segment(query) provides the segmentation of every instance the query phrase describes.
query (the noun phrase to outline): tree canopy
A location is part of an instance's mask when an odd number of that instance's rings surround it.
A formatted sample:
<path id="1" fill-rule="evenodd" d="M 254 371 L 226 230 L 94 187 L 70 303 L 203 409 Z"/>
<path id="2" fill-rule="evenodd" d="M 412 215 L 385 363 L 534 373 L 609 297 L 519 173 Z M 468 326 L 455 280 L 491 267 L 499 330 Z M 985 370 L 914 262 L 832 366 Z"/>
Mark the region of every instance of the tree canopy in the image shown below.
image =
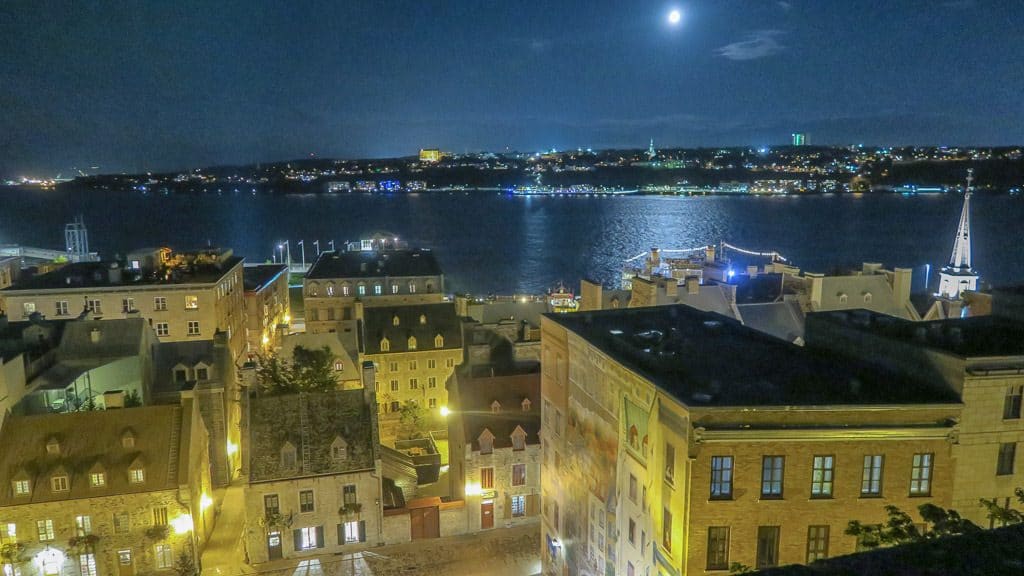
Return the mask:
<path id="1" fill-rule="evenodd" d="M 326 345 L 320 349 L 308 349 L 301 346 L 295 346 L 291 362 L 274 355 L 261 357 L 257 371 L 257 380 L 262 393 L 272 395 L 287 394 L 301 392 L 326 392 L 336 389 L 337 383 L 333 367 L 334 355 Z"/>

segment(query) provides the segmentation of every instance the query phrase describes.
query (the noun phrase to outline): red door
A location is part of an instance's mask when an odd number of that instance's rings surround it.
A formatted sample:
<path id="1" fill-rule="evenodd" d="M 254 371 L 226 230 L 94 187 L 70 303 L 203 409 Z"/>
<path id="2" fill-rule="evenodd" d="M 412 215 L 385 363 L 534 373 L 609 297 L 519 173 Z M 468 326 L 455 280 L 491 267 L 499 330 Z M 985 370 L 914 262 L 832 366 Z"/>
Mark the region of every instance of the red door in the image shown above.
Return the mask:
<path id="1" fill-rule="evenodd" d="M 492 500 L 486 500 L 481 503 L 481 529 L 489 529 L 494 527 L 494 505 Z"/>

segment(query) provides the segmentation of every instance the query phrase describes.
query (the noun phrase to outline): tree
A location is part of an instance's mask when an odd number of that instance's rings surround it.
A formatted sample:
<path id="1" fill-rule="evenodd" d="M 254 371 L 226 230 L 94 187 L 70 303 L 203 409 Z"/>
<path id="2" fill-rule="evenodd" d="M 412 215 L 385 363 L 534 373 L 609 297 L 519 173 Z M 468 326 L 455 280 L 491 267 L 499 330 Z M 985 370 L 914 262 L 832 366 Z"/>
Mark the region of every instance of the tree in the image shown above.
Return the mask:
<path id="1" fill-rule="evenodd" d="M 137 391 L 131 390 L 125 395 L 124 400 L 124 404 L 125 408 L 138 407 L 142 406 L 142 402 L 140 397 Z"/>
<path id="2" fill-rule="evenodd" d="M 186 551 L 182 551 L 177 560 L 174 567 L 174 571 L 177 576 L 196 576 L 198 572 L 191 554 Z"/>
<path id="3" fill-rule="evenodd" d="M 997 504 L 995 499 L 988 500 L 984 499 L 980 499 L 980 503 L 982 507 L 986 508 L 988 518 L 994 525 L 997 524 L 1005 526 L 1024 522 L 1024 514 L 1017 510 Z M 1019 503 L 1024 504 L 1024 488 L 1016 488 L 1015 493 Z"/>
<path id="4" fill-rule="evenodd" d="M 860 545 L 867 548 L 875 548 L 881 546 L 897 545 L 954 535 L 977 532 L 982 529 L 970 521 L 963 518 L 954 510 L 947 510 L 933 504 L 927 503 L 918 507 L 918 511 L 927 524 L 931 524 L 931 529 L 924 532 L 918 529 L 910 515 L 892 504 L 885 507 L 889 519 L 883 524 L 863 524 L 857 520 L 850 521 L 845 531 L 846 535 L 856 536 Z"/>
<path id="5" fill-rule="evenodd" d="M 333 366 L 335 357 L 327 346 L 320 349 L 308 349 L 297 345 L 293 352 L 292 362 L 285 361 L 274 355 L 261 357 L 257 371 L 257 379 L 262 392 L 272 395 L 306 392 L 323 392 L 334 390 L 337 385 Z"/>
<path id="6" fill-rule="evenodd" d="M 408 400 L 400 406 L 400 421 L 402 425 L 408 432 L 408 438 L 422 438 L 426 429 L 426 421 L 424 408 L 412 400 Z"/>

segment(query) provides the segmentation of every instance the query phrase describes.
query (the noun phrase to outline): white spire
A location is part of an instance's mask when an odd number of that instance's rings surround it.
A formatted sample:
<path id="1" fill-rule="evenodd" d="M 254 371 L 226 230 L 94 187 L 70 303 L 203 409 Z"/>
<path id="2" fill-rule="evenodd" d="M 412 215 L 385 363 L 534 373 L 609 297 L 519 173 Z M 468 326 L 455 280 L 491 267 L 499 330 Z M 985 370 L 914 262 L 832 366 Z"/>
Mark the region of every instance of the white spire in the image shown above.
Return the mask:
<path id="1" fill-rule="evenodd" d="M 965 192 L 963 206 L 956 238 L 955 239 L 953 250 L 949 263 L 949 267 L 965 271 L 971 270 L 971 249 L 970 234 L 969 211 L 969 203 L 972 193 L 973 169 L 969 169 L 967 179 L 967 187 Z"/>
<path id="2" fill-rule="evenodd" d="M 963 290 L 973 290 L 977 289 L 978 275 L 971 267 L 971 250 L 969 212 L 970 200 L 973 190 L 973 169 L 968 169 L 967 186 L 965 193 L 961 216 L 949 264 L 941 269 L 938 296 L 954 300 L 960 299 Z"/>

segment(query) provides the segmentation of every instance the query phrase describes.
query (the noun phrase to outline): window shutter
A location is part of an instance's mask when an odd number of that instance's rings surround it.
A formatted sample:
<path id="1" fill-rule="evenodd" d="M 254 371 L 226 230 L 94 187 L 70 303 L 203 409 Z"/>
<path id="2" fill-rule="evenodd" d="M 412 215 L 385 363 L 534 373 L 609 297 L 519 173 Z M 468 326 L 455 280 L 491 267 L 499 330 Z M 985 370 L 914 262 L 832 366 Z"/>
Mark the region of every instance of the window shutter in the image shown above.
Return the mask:
<path id="1" fill-rule="evenodd" d="M 316 547 L 321 548 L 325 547 L 324 527 L 322 525 L 316 527 Z"/>
<path id="2" fill-rule="evenodd" d="M 511 496 L 506 493 L 504 500 L 504 508 L 503 519 L 511 519 L 511 511 L 512 505 L 511 500 Z"/>
<path id="3" fill-rule="evenodd" d="M 302 551 L 302 538 L 300 529 L 293 530 L 294 546 L 294 551 Z"/>
<path id="4" fill-rule="evenodd" d="M 531 516 L 536 516 L 539 512 L 539 495 L 535 494 L 526 496 L 526 515 Z"/>
<path id="5" fill-rule="evenodd" d="M 344 523 L 337 525 L 337 531 L 338 545 L 345 545 Z"/>
<path id="6" fill-rule="evenodd" d="M 366 542 L 366 532 L 365 521 L 360 520 L 359 523 L 359 542 Z"/>

